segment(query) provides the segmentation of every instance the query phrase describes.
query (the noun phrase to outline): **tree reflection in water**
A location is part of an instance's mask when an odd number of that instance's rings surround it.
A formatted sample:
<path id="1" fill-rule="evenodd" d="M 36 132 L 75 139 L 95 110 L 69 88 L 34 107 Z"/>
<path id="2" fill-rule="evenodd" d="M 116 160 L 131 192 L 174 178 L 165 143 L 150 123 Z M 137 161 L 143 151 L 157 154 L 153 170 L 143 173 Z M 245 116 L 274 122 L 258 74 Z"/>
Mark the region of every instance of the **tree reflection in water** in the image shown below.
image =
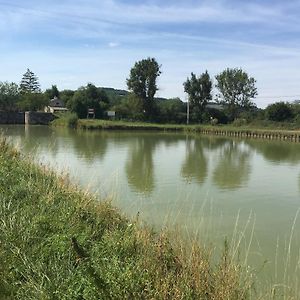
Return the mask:
<path id="1" fill-rule="evenodd" d="M 106 132 L 86 131 L 79 131 L 69 130 L 68 136 L 72 138 L 73 147 L 77 155 L 84 158 L 87 162 L 91 162 L 95 159 L 100 159 L 100 160 L 104 159 L 108 146 L 108 138 Z"/>
<path id="2" fill-rule="evenodd" d="M 201 184 L 206 180 L 208 170 L 207 159 L 204 153 L 203 144 L 205 140 L 203 139 L 194 139 L 187 138 L 186 145 L 186 157 L 181 169 L 181 176 L 189 182 L 193 180 Z"/>
<path id="3" fill-rule="evenodd" d="M 135 140 L 131 145 L 130 153 L 129 158 L 126 163 L 125 169 L 129 185 L 139 192 L 149 194 L 153 191 L 155 186 L 154 182 L 153 167 L 153 152 L 157 144 L 155 140 L 150 137 L 142 137 Z"/>
<path id="4" fill-rule="evenodd" d="M 295 143 L 291 143 L 284 141 L 265 141 L 247 140 L 246 143 L 254 150 L 263 155 L 265 159 L 275 164 L 281 164 L 282 162 L 286 162 L 292 164 L 298 163 L 300 160 L 300 145 Z"/>
<path id="5" fill-rule="evenodd" d="M 244 185 L 248 182 L 251 170 L 250 163 L 250 150 L 242 143 L 230 140 L 223 148 L 221 151 L 221 156 L 219 161 L 216 167 L 213 172 L 213 181 L 219 188 L 224 189 L 236 189 Z"/>

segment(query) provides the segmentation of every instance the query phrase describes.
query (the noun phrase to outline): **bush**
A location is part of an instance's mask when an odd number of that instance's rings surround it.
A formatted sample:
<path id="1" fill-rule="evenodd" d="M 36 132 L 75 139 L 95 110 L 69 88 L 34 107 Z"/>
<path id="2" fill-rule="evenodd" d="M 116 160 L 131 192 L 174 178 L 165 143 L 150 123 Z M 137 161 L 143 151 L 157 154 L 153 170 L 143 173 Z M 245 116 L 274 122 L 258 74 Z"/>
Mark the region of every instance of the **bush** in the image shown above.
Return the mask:
<path id="1" fill-rule="evenodd" d="M 52 124 L 52 125 L 57 126 L 66 126 L 70 128 L 76 128 L 77 126 L 78 121 L 78 117 L 76 113 L 72 113 L 68 112 L 66 113 L 62 113 L 56 116 L 59 117 L 53 121 Z"/>
<path id="2" fill-rule="evenodd" d="M 77 114 L 73 113 L 71 113 L 67 115 L 66 118 L 66 122 L 68 126 L 68 127 L 73 128 L 77 127 L 78 119 L 78 118 Z"/>
<path id="3" fill-rule="evenodd" d="M 237 118 L 233 121 L 232 125 L 233 123 L 233 125 L 238 127 L 243 126 L 247 124 L 247 120 L 244 118 Z"/>
<path id="4" fill-rule="evenodd" d="M 214 108 L 207 108 L 207 111 L 209 115 L 212 119 L 217 119 L 218 121 L 218 123 L 223 124 L 227 124 L 228 122 L 228 118 L 224 112 L 224 111 Z"/>
<path id="5" fill-rule="evenodd" d="M 294 120 L 295 124 L 300 126 L 300 114 L 299 114 L 295 116 Z"/>
<path id="6" fill-rule="evenodd" d="M 280 122 L 282 121 L 286 121 L 292 119 L 293 115 L 293 113 L 291 107 L 288 103 L 282 102 L 276 102 L 276 103 L 268 105 L 265 111 L 265 115 L 268 120 Z"/>

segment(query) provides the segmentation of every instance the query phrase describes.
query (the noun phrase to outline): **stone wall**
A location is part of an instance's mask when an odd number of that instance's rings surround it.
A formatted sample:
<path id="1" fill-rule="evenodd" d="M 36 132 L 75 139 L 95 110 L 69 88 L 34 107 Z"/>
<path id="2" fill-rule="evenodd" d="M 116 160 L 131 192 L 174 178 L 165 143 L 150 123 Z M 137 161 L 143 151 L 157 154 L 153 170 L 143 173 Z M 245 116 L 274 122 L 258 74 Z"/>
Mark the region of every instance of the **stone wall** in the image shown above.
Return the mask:
<path id="1" fill-rule="evenodd" d="M 38 112 L 25 112 L 25 124 L 28 125 L 47 125 L 52 121 L 56 118 L 55 117 L 52 113 Z"/>
<path id="2" fill-rule="evenodd" d="M 0 111 L 0 124 L 25 124 L 25 113 L 23 112 L 10 112 Z"/>
<path id="3" fill-rule="evenodd" d="M 38 125 L 47 125 L 52 121 L 56 118 L 55 117 L 52 113 L 36 112 L 10 112 L 0 111 L 0 124 L 17 124 Z"/>

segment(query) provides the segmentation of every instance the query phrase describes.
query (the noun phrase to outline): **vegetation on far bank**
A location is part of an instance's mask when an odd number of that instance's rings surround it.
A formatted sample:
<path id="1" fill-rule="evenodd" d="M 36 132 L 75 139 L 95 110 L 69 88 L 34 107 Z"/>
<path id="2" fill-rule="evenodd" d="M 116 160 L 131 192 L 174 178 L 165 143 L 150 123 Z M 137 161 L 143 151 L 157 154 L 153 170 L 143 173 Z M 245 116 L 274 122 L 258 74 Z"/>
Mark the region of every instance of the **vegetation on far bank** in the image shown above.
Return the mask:
<path id="1" fill-rule="evenodd" d="M 80 119 L 74 114 L 67 113 L 60 116 L 52 122 L 52 126 L 57 126 L 91 130 L 149 130 L 168 131 L 200 132 L 207 131 L 212 133 L 217 132 L 241 132 L 273 134 L 300 134 L 300 128 L 296 124 L 281 122 L 272 122 L 270 121 L 266 122 L 245 124 L 241 123 L 217 125 L 201 124 L 190 125 L 178 124 L 162 124 L 158 123 L 136 122 L 113 120 L 85 119 Z"/>
<path id="2" fill-rule="evenodd" d="M 95 119 L 108 119 L 108 111 L 115 113 L 117 120 L 166 124 L 184 124 L 188 123 L 206 125 L 221 125 L 244 126 L 258 128 L 268 127 L 273 128 L 295 129 L 300 128 L 300 99 L 289 103 L 282 100 L 268 105 L 265 109 L 257 108 L 254 101 L 257 95 L 256 80 L 245 71 L 239 68 L 228 68 L 212 78 L 207 70 L 198 76 L 192 72 L 183 84 L 183 88 L 187 95 L 188 102 L 184 102 L 179 98 L 168 99 L 155 97 L 158 88 L 157 83 L 157 78 L 162 75 L 161 68 L 155 58 L 147 58 L 136 62 L 130 71 L 126 83 L 129 91 L 107 88 L 102 88 L 90 83 L 75 90 L 63 90 L 59 91 L 56 84 L 42 92 L 36 75 L 28 69 L 23 76 L 20 84 L 4 82 L 0 82 L 0 110 L 10 111 L 27 110 L 43 110 L 45 106 L 49 105 L 51 99 L 56 97 L 60 99 L 60 103 L 68 108 L 70 112 L 76 114 L 78 118 L 82 119 L 87 117 L 89 111 L 93 111 Z M 213 88 L 216 93 L 212 94 Z"/>
<path id="3" fill-rule="evenodd" d="M 218 263 L 212 263 L 212 251 L 193 244 L 187 248 L 181 240 L 171 240 L 165 232 L 155 233 L 151 229 L 123 216 L 107 201 L 100 202 L 86 192 L 81 191 L 70 183 L 67 177 L 58 176 L 47 168 L 35 165 L 9 146 L 5 140 L 0 140 L 0 261 L 0 299 L 155 299 L 248 299 L 253 291 L 253 280 L 244 266 L 239 265 L 233 257 L 230 247 L 226 244 Z"/>

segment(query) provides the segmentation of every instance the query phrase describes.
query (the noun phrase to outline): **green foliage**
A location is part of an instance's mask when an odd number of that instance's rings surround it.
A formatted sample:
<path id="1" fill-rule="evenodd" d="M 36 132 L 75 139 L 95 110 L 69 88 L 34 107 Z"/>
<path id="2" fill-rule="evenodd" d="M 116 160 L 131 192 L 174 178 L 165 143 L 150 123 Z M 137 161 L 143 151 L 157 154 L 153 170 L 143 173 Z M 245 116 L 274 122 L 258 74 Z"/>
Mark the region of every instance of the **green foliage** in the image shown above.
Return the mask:
<path id="1" fill-rule="evenodd" d="M 209 75 L 207 71 L 206 72 L 202 74 L 197 78 L 195 74 L 191 72 L 191 79 L 187 78 L 186 82 L 184 82 L 184 91 L 188 94 L 190 105 L 191 103 L 191 109 L 196 108 L 198 114 L 200 119 L 200 115 L 202 111 L 203 112 L 207 104 L 212 98 L 211 92 L 212 88 L 212 82 Z"/>
<path id="2" fill-rule="evenodd" d="M 297 114 L 294 119 L 295 124 L 300 127 L 300 114 Z"/>
<path id="3" fill-rule="evenodd" d="M 130 120 L 137 120 L 139 121 L 144 120 L 145 116 L 144 117 L 143 106 L 143 101 L 133 93 L 129 93 L 123 100 L 119 105 L 115 106 L 116 113 L 119 118 L 124 118 Z"/>
<path id="4" fill-rule="evenodd" d="M 125 90 L 121 90 L 112 88 L 102 88 L 102 90 L 106 93 L 109 100 L 109 103 L 110 107 L 114 107 L 119 105 L 126 97 L 127 95 L 128 97 L 129 92 Z"/>
<path id="5" fill-rule="evenodd" d="M 23 76 L 21 81 L 20 86 L 21 93 L 40 93 L 41 91 L 37 76 L 31 71 L 28 68 L 26 72 Z"/>
<path id="6" fill-rule="evenodd" d="M 158 90 L 156 82 L 157 78 L 161 74 L 160 67 L 155 59 L 156 58 L 148 58 L 140 61 L 136 62 L 133 68 L 131 69 L 129 78 L 127 79 L 127 83 L 128 89 L 134 93 L 138 98 L 142 99 L 143 103 L 143 108 L 145 112 L 146 117 L 149 118 L 153 117 L 154 111 L 154 96 L 157 90 Z"/>
<path id="7" fill-rule="evenodd" d="M 0 110 L 10 111 L 14 111 L 17 110 L 17 103 L 19 100 L 19 88 L 17 84 L 12 82 L 11 83 L 7 82 L 0 82 Z"/>
<path id="8" fill-rule="evenodd" d="M 45 94 L 48 99 L 53 99 L 55 97 L 59 98 L 60 96 L 59 90 L 58 89 L 56 85 L 51 85 L 53 86 L 49 89 L 46 89 Z"/>
<path id="9" fill-rule="evenodd" d="M 49 101 L 43 93 L 26 93 L 21 95 L 20 100 L 18 103 L 18 106 L 20 110 L 27 111 L 34 111 L 43 110 L 43 108 L 47 105 Z"/>
<path id="10" fill-rule="evenodd" d="M 247 120 L 244 118 L 237 118 L 233 121 L 232 125 L 238 127 L 244 126 L 247 125 Z"/>
<path id="11" fill-rule="evenodd" d="M 206 108 L 207 114 L 208 112 L 209 118 L 210 120 L 215 119 L 217 119 L 219 124 L 227 124 L 228 122 L 228 118 L 224 111 L 214 108 Z"/>
<path id="12" fill-rule="evenodd" d="M 69 107 L 68 103 L 71 102 L 73 95 L 74 97 L 75 91 L 71 90 L 62 90 L 64 91 L 60 91 L 59 95 L 61 100 L 64 102 L 65 106 Z"/>
<path id="13" fill-rule="evenodd" d="M 178 123 L 176 124 L 185 123 L 186 121 L 186 105 L 178 98 L 173 98 L 175 99 L 171 99 L 159 100 L 157 105 L 158 107 L 158 121 L 164 123 Z"/>
<path id="14" fill-rule="evenodd" d="M 282 102 L 277 102 L 267 106 L 267 107 L 265 110 L 265 114 L 267 119 L 273 121 L 277 121 L 279 122 L 284 121 L 291 120 L 293 116 L 293 113 L 290 104 Z"/>
<path id="15" fill-rule="evenodd" d="M 107 110 L 108 104 L 108 99 L 104 91 L 103 91 L 92 84 L 90 82 L 86 87 L 82 87 L 77 90 L 74 94 L 71 100 L 66 103 L 69 109 L 77 114 L 79 118 L 86 118 L 88 109 L 94 109 L 95 111 L 96 118 L 102 117 L 106 108 Z"/>
<path id="16" fill-rule="evenodd" d="M 232 69 L 228 68 L 216 76 L 217 83 L 216 86 L 220 93 L 218 96 L 218 101 L 223 104 L 226 105 L 230 119 L 233 120 L 237 115 L 239 108 L 247 109 L 253 107 L 254 103 L 250 100 L 257 95 L 257 89 L 255 86 L 256 81 L 253 77 L 249 77 L 249 75 L 241 69 L 237 68 Z"/>
<path id="17" fill-rule="evenodd" d="M 57 115 L 58 118 L 53 121 L 52 124 L 54 126 L 62 126 L 72 128 L 76 128 L 78 123 L 78 117 L 76 113 L 66 112 L 65 112 Z"/>

